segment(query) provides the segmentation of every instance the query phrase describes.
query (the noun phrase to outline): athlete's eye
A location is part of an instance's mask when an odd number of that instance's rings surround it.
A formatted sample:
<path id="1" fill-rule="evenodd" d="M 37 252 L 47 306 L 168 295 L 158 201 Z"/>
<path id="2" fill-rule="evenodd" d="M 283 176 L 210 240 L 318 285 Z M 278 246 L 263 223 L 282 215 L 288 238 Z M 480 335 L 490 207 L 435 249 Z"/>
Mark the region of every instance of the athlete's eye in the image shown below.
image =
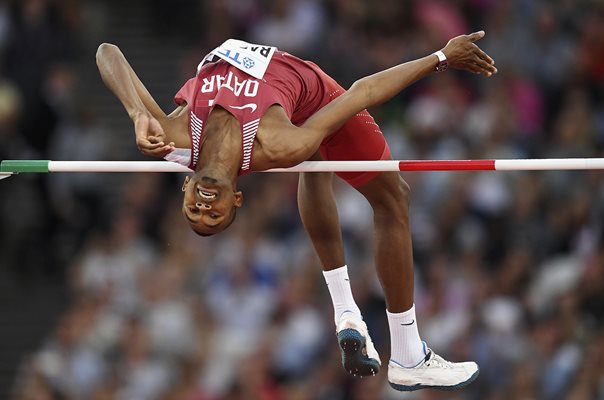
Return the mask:
<path id="1" fill-rule="evenodd" d="M 214 220 L 219 218 L 220 216 L 219 214 L 213 213 L 211 215 L 210 213 L 210 218 L 214 219 Z"/>

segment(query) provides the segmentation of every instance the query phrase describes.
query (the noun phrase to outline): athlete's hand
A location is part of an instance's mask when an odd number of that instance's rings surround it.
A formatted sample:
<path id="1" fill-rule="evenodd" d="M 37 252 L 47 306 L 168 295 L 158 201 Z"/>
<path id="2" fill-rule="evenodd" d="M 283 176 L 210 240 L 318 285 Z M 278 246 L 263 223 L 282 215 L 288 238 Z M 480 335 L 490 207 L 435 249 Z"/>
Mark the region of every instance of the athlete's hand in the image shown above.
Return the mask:
<path id="1" fill-rule="evenodd" d="M 144 155 L 162 158 L 173 151 L 174 151 L 174 142 L 165 143 L 166 135 L 158 120 L 147 114 L 143 113 L 138 113 L 134 118 L 136 141 L 137 147 Z"/>
<path id="2" fill-rule="evenodd" d="M 487 76 L 497 73 L 494 60 L 484 52 L 474 43 L 486 35 L 484 31 L 479 31 L 466 35 L 461 35 L 451 39 L 441 51 L 444 53 L 448 61 L 449 67 Z"/>

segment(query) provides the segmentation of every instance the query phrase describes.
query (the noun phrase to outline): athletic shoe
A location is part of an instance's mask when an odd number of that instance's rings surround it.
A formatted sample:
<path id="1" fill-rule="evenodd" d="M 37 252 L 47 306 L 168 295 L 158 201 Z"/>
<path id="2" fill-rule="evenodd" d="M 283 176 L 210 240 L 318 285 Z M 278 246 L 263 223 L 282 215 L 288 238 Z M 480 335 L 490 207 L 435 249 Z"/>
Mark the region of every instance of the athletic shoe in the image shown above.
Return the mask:
<path id="1" fill-rule="evenodd" d="M 351 312 L 344 312 L 337 325 L 337 336 L 342 355 L 342 363 L 346 371 L 356 376 L 367 376 L 376 375 L 379 371 L 381 362 L 378 354 L 369 335 L 366 324 L 358 314 Z"/>
<path id="2" fill-rule="evenodd" d="M 427 388 L 446 390 L 452 390 L 462 388 L 474 381 L 480 372 L 477 363 L 471 362 L 453 363 L 445 360 L 426 347 L 425 343 L 426 356 L 418 366 L 410 368 L 405 368 L 391 359 L 388 368 L 388 381 L 393 388 L 399 391 L 412 391 Z"/>

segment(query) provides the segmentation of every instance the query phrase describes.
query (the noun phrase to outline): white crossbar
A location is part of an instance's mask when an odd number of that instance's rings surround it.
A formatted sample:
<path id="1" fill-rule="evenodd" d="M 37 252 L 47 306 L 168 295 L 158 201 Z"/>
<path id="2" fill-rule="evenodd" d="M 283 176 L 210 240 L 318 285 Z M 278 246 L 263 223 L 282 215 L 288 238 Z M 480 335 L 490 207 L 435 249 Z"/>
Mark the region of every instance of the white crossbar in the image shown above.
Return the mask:
<path id="1" fill-rule="evenodd" d="M 503 160 L 388 160 L 366 161 L 307 161 L 290 168 L 278 168 L 269 170 L 264 172 L 367 172 L 390 171 L 457 171 L 464 170 L 468 171 L 493 170 L 503 171 L 538 170 L 589 170 L 604 169 L 604 158 L 559 158 L 557 159 L 525 159 Z M 166 161 L 62 161 L 40 160 L 2 160 L 0 164 L 0 173 L 3 179 L 14 173 L 76 172 L 181 172 L 185 173 L 192 172 L 186 166 Z"/>

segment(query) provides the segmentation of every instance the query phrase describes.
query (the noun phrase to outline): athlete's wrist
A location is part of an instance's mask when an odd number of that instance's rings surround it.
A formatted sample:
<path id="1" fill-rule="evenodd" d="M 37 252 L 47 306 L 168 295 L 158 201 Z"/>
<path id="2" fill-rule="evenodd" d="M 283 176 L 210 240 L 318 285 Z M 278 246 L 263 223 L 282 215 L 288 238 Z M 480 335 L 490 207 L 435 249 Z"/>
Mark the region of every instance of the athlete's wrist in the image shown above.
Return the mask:
<path id="1" fill-rule="evenodd" d="M 437 61 L 434 70 L 437 72 L 441 72 L 445 71 L 448 67 L 448 59 L 443 50 L 439 50 L 431 54 L 436 57 Z"/>
<path id="2" fill-rule="evenodd" d="M 142 117 L 151 118 L 151 114 L 145 109 L 136 108 L 128 112 L 129 116 L 135 124 L 137 120 Z"/>

